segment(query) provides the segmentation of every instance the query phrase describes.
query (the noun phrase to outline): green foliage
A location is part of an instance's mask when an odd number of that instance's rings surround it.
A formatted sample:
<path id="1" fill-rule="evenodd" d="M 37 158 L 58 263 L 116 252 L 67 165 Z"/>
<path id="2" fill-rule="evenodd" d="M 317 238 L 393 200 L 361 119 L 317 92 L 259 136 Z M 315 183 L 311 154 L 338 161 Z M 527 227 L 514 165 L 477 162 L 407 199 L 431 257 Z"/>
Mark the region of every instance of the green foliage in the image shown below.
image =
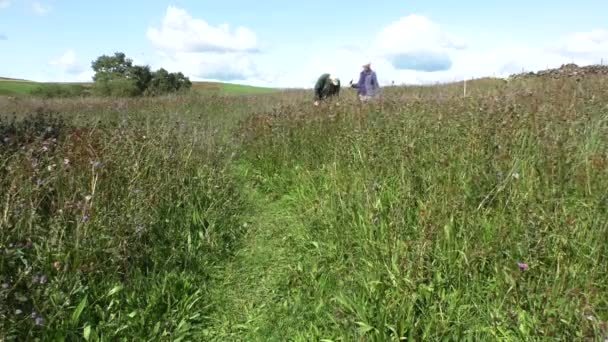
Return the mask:
<path id="1" fill-rule="evenodd" d="M 101 96 L 124 97 L 132 97 L 136 96 L 141 95 L 140 91 L 138 87 L 137 80 L 124 78 L 114 77 L 109 76 L 108 78 L 102 77 L 98 78 L 93 87 L 93 91 L 95 95 Z"/>
<path id="2" fill-rule="evenodd" d="M 179 115 L 168 117 L 161 107 L 156 109 L 130 113 L 127 120 L 112 120 L 110 115 L 73 117 L 41 115 L 0 121 L 0 190 L 2 194 L 0 222 L 0 318 L 0 336 L 6 340 L 64 339 L 115 340 L 145 337 L 149 340 L 168 339 L 196 340 L 204 327 L 205 307 L 209 306 L 206 283 L 214 264 L 228 256 L 242 228 L 240 217 L 245 208 L 238 183 L 228 171 L 230 152 L 212 132 L 218 127 L 208 128 L 193 115 L 189 118 Z M 199 113 L 210 113 L 218 102 L 207 101 L 181 110 L 180 114 L 200 107 Z M 91 102 L 97 114 L 111 106 L 111 102 L 99 103 Z M 79 115 L 84 108 L 80 106 L 73 111 Z"/>
<path id="3" fill-rule="evenodd" d="M 181 72 L 177 73 L 170 73 L 162 68 L 157 71 L 153 73 L 151 80 L 147 89 L 146 90 L 145 95 L 160 95 L 177 92 L 190 89 L 192 84 L 188 78 L 184 76 Z"/>
<path id="4" fill-rule="evenodd" d="M 311 106 L 309 92 L 286 92 L 261 96 L 176 96 L 139 99 L 100 98 L 47 100 L 28 99 L 0 102 L 0 113 L 16 113 L 17 119 L 0 118 L 0 336 L 7 340 L 49 340 L 338 341 L 459 340 L 470 341 L 603 340 L 608 337 L 608 196 L 607 81 L 600 79 L 468 83 L 468 98 L 462 98 L 462 86 L 387 88 L 381 101 L 361 105 L 347 89 L 339 105 Z"/>
<path id="5" fill-rule="evenodd" d="M 31 95 L 39 97 L 48 98 L 61 98 L 76 97 L 80 97 L 88 95 L 87 88 L 82 85 L 76 84 L 65 84 L 49 83 L 47 84 L 42 84 L 37 87 L 31 91 Z"/>
<path id="6" fill-rule="evenodd" d="M 92 68 L 95 73 L 93 80 L 96 81 L 101 78 L 105 79 L 117 77 L 125 77 L 130 74 L 133 67 L 132 59 L 127 58 L 125 54 L 120 52 L 116 52 L 113 56 L 102 55 L 92 62 Z"/>
<path id="7" fill-rule="evenodd" d="M 94 88 L 95 93 L 102 96 L 127 97 L 146 95 L 152 96 L 178 92 L 179 91 L 190 89 L 191 85 L 190 80 L 181 73 L 170 73 L 162 68 L 155 72 L 151 71 L 149 66 L 142 66 L 134 65 L 131 59 L 127 58 L 124 53 L 117 52 L 112 56 L 102 55 L 92 62 L 92 67 L 95 72 L 93 79 L 95 83 Z"/>
<path id="8" fill-rule="evenodd" d="M 153 78 L 153 74 L 151 71 L 149 66 L 139 66 L 135 65 L 130 69 L 130 74 L 136 81 L 136 85 L 138 94 L 144 94 L 149 87 L 151 82 Z"/>
<path id="9" fill-rule="evenodd" d="M 34 82 L 25 81 L 17 80 L 0 80 L 0 95 L 7 95 L 11 96 L 20 95 L 25 95 L 30 93 L 40 85 Z"/>

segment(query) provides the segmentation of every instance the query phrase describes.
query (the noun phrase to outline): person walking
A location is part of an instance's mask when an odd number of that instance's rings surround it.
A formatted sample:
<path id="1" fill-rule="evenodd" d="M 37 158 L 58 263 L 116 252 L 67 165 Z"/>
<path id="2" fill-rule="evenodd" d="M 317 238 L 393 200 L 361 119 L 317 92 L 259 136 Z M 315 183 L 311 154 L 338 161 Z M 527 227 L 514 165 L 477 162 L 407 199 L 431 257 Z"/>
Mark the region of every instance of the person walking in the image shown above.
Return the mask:
<path id="1" fill-rule="evenodd" d="M 350 83 L 352 88 L 358 89 L 358 96 L 361 102 L 366 102 L 371 100 L 378 94 L 380 87 L 377 78 L 376 72 L 371 69 L 371 63 L 366 63 L 368 64 L 363 65 L 363 69 L 360 74 L 359 81 L 355 84 L 353 84 L 352 79 Z"/>
<path id="2" fill-rule="evenodd" d="M 314 90 L 315 100 L 314 105 L 317 106 L 319 105 L 321 101 L 331 98 L 335 96 L 339 96 L 341 84 L 339 78 L 335 77 L 328 73 L 325 73 L 320 76 L 315 85 Z"/>

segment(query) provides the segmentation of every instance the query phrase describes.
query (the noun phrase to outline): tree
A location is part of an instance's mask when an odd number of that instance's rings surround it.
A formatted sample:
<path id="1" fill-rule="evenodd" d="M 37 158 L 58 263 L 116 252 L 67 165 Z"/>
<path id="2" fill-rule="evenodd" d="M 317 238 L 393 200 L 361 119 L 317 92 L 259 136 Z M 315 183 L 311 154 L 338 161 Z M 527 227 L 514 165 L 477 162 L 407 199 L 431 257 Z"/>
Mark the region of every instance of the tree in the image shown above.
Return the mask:
<path id="1" fill-rule="evenodd" d="M 153 73 L 148 65 L 144 66 L 134 65 L 131 59 L 121 52 L 117 52 L 112 56 L 102 55 L 92 62 L 92 67 L 95 72 L 93 79 L 95 83 L 93 89 L 96 94 L 104 96 L 131 96 L 152 95 L 160 95 L 190 89 L 191 85 L 190 80 L 181 73 L 170 73 L 166 70 L 162 68 Z"/>
<path id="2" fill-rule="evenodd" d="M 131 75 L 135 80 L 135 82 L 139 92 L 138 96 L 139 95 L 143 95 L 147 88 L 148 88 L 153 76 L 149 66 L 136 66 L 138 65 L 132 67 L 129 75 L 127 75 L 128 79 Z"/>
<path id="3" fill-rule="evenodd" d="M 181 91 L 186 90 L 191 88 L 191 84 L 190 80 L 181 73 L 169 73 L 166 69 L 161 68 L 153 74 L 153 76 L 149 86 L 146 92 L 146 95 L 159 95 Z"/>
<path id="4" fill-rule="evenodd" d="M 126 76 L 131 70 L 133 66 L 132 59 L 127 58 L 125 54 L 120 52 L 116 52 L 113 56 L 102 55 L 92 62 L 92 67 L 95 72 L 94 81 L 96 81 L 100 78 L 104 78 L 120 76 Z"/>

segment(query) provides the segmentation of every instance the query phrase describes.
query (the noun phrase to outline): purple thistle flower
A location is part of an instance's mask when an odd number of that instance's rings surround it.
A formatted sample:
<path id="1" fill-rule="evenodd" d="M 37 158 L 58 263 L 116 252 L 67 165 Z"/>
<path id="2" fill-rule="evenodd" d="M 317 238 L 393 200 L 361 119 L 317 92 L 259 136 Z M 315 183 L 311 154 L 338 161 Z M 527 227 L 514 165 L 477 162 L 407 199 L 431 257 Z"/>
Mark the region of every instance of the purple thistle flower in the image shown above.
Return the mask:
<path id="1" fill-rule="evenodd" d="M 527 271 L 529 269 L 529 265 L 526 263 L 518 263 L 518 266 L 521 271 Z"/>
<path id="2" fill-rule="evenodd" d="M 89 221 L 90 217 L 90 216 L 85 214 L 82 218 L 82 222 L 85 223 Z"/>

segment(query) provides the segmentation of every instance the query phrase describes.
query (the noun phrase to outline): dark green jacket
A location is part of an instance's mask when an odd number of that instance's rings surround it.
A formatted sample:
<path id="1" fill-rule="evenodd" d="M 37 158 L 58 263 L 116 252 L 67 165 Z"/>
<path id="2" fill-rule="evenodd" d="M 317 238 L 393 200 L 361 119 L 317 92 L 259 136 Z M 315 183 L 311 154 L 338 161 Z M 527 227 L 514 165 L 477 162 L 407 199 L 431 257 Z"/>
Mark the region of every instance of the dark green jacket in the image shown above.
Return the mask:
<path id="1" fill-rule="evenodd" d="M 314 88 L 315 100 L 322 100 L 334 96 L 339 96 L 340 88 L 340 83 L 338 80 L 338 85 L 333 85 L 329 78 L 331 75 L 326 73 L 320 76 Z"/>

